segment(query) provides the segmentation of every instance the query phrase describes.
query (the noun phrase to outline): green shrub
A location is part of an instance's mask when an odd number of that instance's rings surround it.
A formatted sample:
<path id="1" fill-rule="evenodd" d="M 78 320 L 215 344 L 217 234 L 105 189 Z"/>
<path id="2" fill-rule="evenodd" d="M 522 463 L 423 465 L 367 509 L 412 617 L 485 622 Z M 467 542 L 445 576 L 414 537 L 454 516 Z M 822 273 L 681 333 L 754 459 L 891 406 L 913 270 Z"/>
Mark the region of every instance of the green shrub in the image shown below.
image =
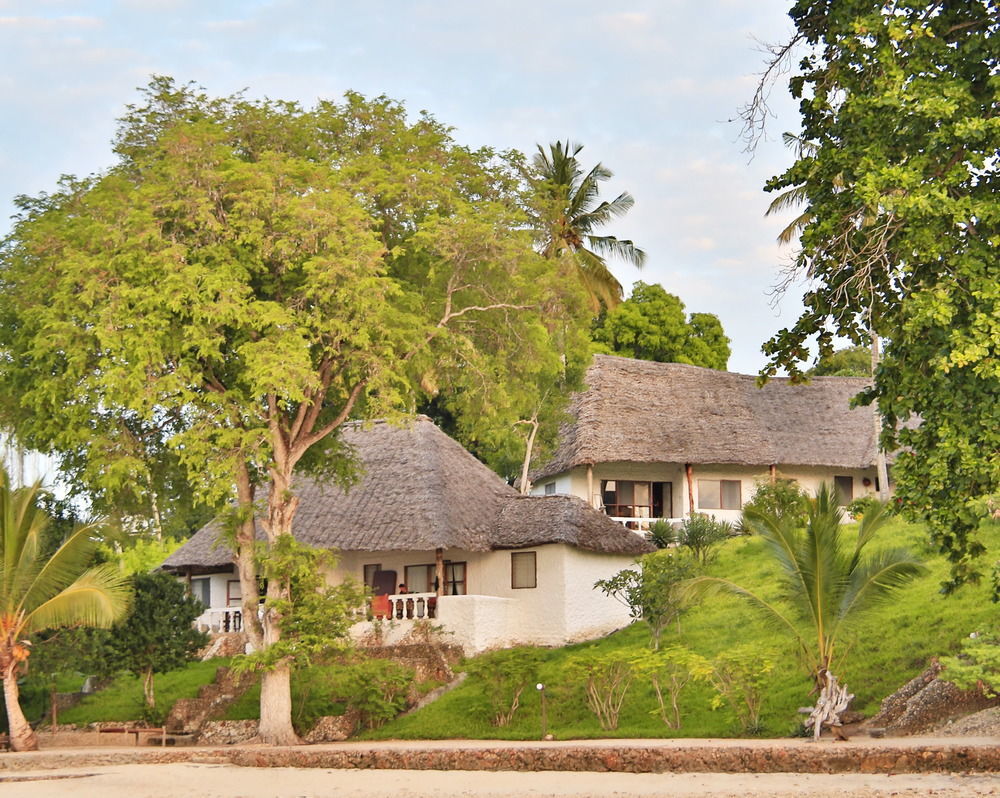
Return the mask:
<path id="1" fill-rule="evenodd" d="M 509 725 L 519 707 L 522 693 L 537 681 L 537 675 L 540 658 L 540 653 L 537 649 L 527 648 L 516 648 L 498 652 L 476 659 L 466 661 L 463 667 L 470 677 L 481 681 L 489 705 L 491 725 L 500 727 Z"/>
<path id="2" fill-rule="evenodd" d="M 995 635 L 976 635 L 962 641 L 962 651 L 956 656 L 941 657 L 940 663 L 945 667 L 939 677 L 943 680 L 949 682 L 964 690 L 980 689 L 987 697 L 1000 697 L 1000 639 Z"/>
<path id="3" fill-rule="evenodd" d="M 634 677 L 634 668 L 630 659 L 623 652 L 611 652 L 603 654 L 588 651 L 576 656 L 567 666 L 567 675 L 575 682 L 582 682 L 585 686 L 587 706 L 596 716 L 603 730 L 617 730 L 622 704 Z"/>
<path id="4" fill-rule="evenodd" d="M 653 687 L 658 707 L 657 714 L 669 729 L 681 729 L 681 722 L 679 702 L 680 694 L 689 683 L 708 679 L 712 672 L 712 668 L 707 659 L 681 646 L 671 646 L 656 652 L 647 652 L 631 661 L 637 675 L 649 678 Z"/>
<path id="5" fill-rule="evenodd" d="M 648 539 L 652 543 L 659 549 L 671 547 L 677 543 L 677 530 L 669 522 L 662 520 L 657 520 L 650 524 Z"/>
<path id="6" fill-rule="evenodd" d="M 727 522 L 714 520 L 710 515 L 696 513 L 684 521 L 680 528 L 675 533 L 675 540 L 683 547 L 689 549 L 695 560 L 703 567 L 707 565 L 714 556 L 714 552 L 717 546 L 733 535 L 733 526 Z"/>
<path id="7" fill-rule="evenodd" d="M 745 534 L 752 533 L 745 520 L 746 509 L 751 509 L 775 516 L 780 519 L 791 518 L 797 528 L 804 526 L 806 521 L 808 502 L 808 496 L 795 480 L 784 478 L 777 478 L 772 482 L 769 476 L 757 478 L 755 492 L 744 506 L 744 513 L 738 525 L 739 531 Z"/>
<path id="8" fill-rule="evenodd" d="M 864 514 L 881 503 L 878 498 L 872 495 L 867 495 L 853 500 L 847 505 L 846 510 L 847 514 L 853 519 L 858 520 L 862 518 Z M 893 503 L 889 502 L 886 506 L 885 510 L 887 514 L 893 513 Z"/>
<path id="9" fill-rule="evenodd" d="M 389 660 L 372 658 L 361 660 L 347 667 L 345 682 L 345 696 L 348 706 L 359 711 L 362 725 L 370 729 L 378 728 L 401 712 L 406 706 L 408 694 L 414 678 L 414 670 Z"/>
<path id="10" fill-rule="evenodd" d="M 764 691 L 770 680 L 770 675 L 776 666 L 770 655 L 758 646 L 744 645 L 723 652 L 713 660 L 709 678 L 717 694 L 712 703 L 713 709 L 726 705 L 732 710 L 743 733 L 756 734 L 761 730 L 761 712 L 764 699 Z"/>

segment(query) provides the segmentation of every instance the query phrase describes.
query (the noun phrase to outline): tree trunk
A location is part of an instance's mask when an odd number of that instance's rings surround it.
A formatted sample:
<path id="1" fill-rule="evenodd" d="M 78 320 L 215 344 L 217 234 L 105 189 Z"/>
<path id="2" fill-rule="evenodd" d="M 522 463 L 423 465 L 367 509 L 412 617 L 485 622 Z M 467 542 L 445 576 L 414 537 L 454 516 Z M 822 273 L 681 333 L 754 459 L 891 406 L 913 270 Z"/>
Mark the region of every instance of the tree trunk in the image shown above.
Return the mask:
<path id="1" fill-rule="evenodd" d="M 143 688 L 146 707 L 151 710 L 155 708 L 154 675 L 152 667 L 147 667 L 143 674 Z"/>
<path id="2" fill-rule="evenodd" d="M 56 684 L 53 684 L 50 689 L 50 721 L 53 732 L 55 731 L 58 724 L 58 696 Z"/>
<path id="3" fill-rule="evenodd" d="M 241 520 L 236 535 L 236 549 L 235 558 L 241 589 L 242 626 L 251 647 L 256 650 L 263 645 L 263 632 L 258 613 L 260 605 L 257 568 L 254 556 L 256 539 L 253 507 L 255 492 L 247 469 L 244 464 L 237 469 L 236 482 L 239 509 L 246 514 Z"/>
<path id="4" fill-rule="evenodd" d="M 264 743 L 274 745 L 296 745 L 301 743 L 291 723 L 290 663 L 282 661 L 273 668 L 263 672 L 261 686 L 259 739 Z M 291 476 L 290 469 L 283 471 L 272 469 L 268 502 L 268 520 L 266 528 L 269 543 L 273 544 L 281 536 L 291 534 L 293 520 L 300 500 L 291 493 Z M 264 612 L 263 643 L 265 648 L 281 640 L 281 617 L 270 605 Z M 290 587 L 287 583 L 274 579 L 268 579 L 267 595 L 269 600 L 286 599 L 290 596 Z"/>
<path id="5" fill-rule="evenodd" d="M 880 443 L 880 437 L 882 429 L 882 419 L 876 399 L 873 412 L 876 453 L 876 464 L 878 484 L 878 496 L 880 501 L 889 501 L 889 488 L 886 455 Z M 874 379 L 876 369 L 880 360 L 880 340 L 878 335 L 873 333 L 871 349 L 871 364 L 872 378 Z"/>
<path id="6" fill-rule="evenodd" d="M 17 684 L 17 665 L 16 660 L 5 668 L 3 674 L 3 686 L 9 729 L 11 748 L 14 752 L 38 750 L 38 745 L 36 735 L 27 721 L 19 705 L 19 690 Z"/>
<path id="7" fill-rule="evenodd" d="M 527 440 L 525 454 L 522 467 L 520 486 L 520 494 L 525 495 L 530 493 L 531 484 L 528 476 L 532 457 L 533 447 L 539 426 L 536 413 L 530 420 L 525 420 L 517 422 L 527 424 L 531 427 Z"/>
<path id="8" fill-rule="evenodd" d="M 301 741 L 292 727 L 291 719 L 290 667 L 286 662 L 264 672 L 262 676 L 260 699 L 260 724 L 258 734 L 261 742 L 272 745 L 299 745 Z"/>

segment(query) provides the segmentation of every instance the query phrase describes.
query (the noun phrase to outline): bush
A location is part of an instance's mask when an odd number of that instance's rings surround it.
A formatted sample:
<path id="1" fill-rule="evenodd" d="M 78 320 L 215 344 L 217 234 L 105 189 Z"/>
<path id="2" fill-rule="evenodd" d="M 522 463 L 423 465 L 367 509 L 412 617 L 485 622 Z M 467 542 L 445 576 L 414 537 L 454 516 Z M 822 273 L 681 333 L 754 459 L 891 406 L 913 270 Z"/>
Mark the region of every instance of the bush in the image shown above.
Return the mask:
<path id="1" fill-rule="evenodd" d="M 691 682 L 705 680 L 711 675 L 712 669 L 706 658 L 680 646 L 672 646 L 657 652 L 647 652 L 631 661 L 637 674 L 648 677 L 652 684 L 657 701 L 659 718 L 671 729 L 679 729 L 681 725 L 679 702 L 680 693 Z"/>
<path id="2" fill-rule="evenodd" d="M 657 520 L 650 524 L 648 539 L 659 549 L 669 548 L 677 543 L 677 530 L 669 523 L 663 520 Z"/>
<path id="3" fill-rule="evenodd" d="M 871 495 L 867 495 L 853 500 L 847 505 L 846 510 L 847 514 L 852 518 L 859 521 L 864 515 L 864 514 L 881 503 L 877 497 Z M 890 514 L 893 512 L 893 505 L 891 502 L 886 505 L 886 512 Z"/>
<path id="4" fill-rule="evenodd" d="M 776 516 L 780 520 L 790 518 L 796 527 L 805 526 L 808 503 L 808 496 L 795 480 L 777 477 L 772 484 L 769 476 L 757 479 L 754 494 L 744 506 L 743 515 L 739 523 L 739 531 L 745 534 L 753 533 L 745 520 L 748 509 Z"/>
<path id="5" fill-rule="evenodd" d="M 362 725 L 368 729 L 379 728 L 405 708 L 409 691 L 415 675 L 413 670 L 390 660 L 380 659 L 364 659 L 348 666 L 345 681 L 345 696 L 348 706 L 359 711 Z"/>
<path id="6" fill-rule="evenodd" d="M 722 653 L 713 660 L 709 678 L 717 693 L 712 703 L 714 709 L 727 704 L 735 715 L 742 733 L 757 734 L 761 728 L 761 713 L 764 696 L 764 689 L 775 666 L 772 658 L 758 646 L 739 646 Z"/>
<path id="7" fill-rule="evenodd" d="M 527 648 L 516 648 L 503 651 L 473 660 L 467 661 L 463 666 L 469 676 L 482 682 L 484 691 L 490 707 L 490 721 L 492 725 L 500 727 L 509 725 L 520 705 L 520 699 L 523 692 L 537 681 L 538 668 L 540 661 L 540 653 L 537 649 Z"/>
<path id="8" fill-rule="evenodd" d="M 1000 697 L 1000 638 L 994 635 L 981 635 L 975 634 L 962 642 L 962 652 L 956 656 L 942 657 L 941 664 L 945 667 L 939 678 L 965 690 L 979 689 L 987 697 Z"/>
<path id="9" fill-rule="evenodd" d="M 711 516 L 704 514 L 693 514 L 690 518 L 686 519 L 681 526 L 675 533 L 675 539 L 680 545 L 689 549 L 695 560 L 703 566 L 707 565 L 714 556 L 713 550 L 733 534 L 733 526 L 727 522 L 714 520 Z"/>
<path id="10" fill-rule="evenodd" d="M 633 679 L 634 671 L 632 663 L 623 652 L 611 652 L 600 655 L 590 652 L 576 656 L 567 666 L 567 674 L 576 681 L 583 682 L 585 686 L 587 706 L 597 717 L 602 729 L 607 730 L 617 729 L 622 704 Z"/>

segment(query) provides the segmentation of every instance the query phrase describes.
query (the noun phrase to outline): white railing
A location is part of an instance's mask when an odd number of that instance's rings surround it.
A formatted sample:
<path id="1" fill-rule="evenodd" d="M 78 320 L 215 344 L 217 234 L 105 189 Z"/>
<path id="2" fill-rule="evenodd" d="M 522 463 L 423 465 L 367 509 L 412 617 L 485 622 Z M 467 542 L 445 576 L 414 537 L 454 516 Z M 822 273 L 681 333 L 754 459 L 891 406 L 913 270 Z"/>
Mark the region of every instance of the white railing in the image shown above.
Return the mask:
<path id="1" fill-rule="evenodd" d="M 662 521 L 670 525 L 680 524 L 684 522 L 685 518 L 661 518 L 639 517 L 624 517 L 608 516 L 614 521 L 622 524 L 632 531 L 643 532 L 649 532 L 651 524 Z"/>
<path id="2" fill-rule="evenodd" d="M 217 632 L 236 632 L 242 630 L 242 607 L 237 607 L 207 608 L 194 622 L 195 627 L 204 631 Z"/>
<path id="3" fill-rule="evenodd" d="M 437 596 L 435 592 L 422 593 L 393 594 L 388 597 L 389 605 L 389 619 L 406 619 L 411 620 L 428 618 L 432 619 L 436 617 Z"/>

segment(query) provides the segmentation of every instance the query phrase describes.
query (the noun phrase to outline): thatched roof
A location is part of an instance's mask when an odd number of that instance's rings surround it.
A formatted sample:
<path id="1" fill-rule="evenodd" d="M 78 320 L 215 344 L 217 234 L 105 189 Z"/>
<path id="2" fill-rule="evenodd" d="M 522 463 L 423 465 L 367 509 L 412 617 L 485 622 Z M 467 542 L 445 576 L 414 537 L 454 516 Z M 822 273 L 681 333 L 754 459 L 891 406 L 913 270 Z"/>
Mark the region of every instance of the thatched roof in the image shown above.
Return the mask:
<path id="1" fill-rule="evenodd" d="M 850 408 L 850 400 L 870 383 L 866 378 L 818 377 L 803 385 L 792 385 L 788 379 L 777 378 L 758 389 L 755 377 L 676 363 L 660 363 L 597 354 L 586 376 L 587 389 L 575 396 L 570 411 L 574 420 L 563 428 L 555 457 L 533 475 L 534 481 L 582 465 L 609 462 L 733 464 L 764 467 L 771 464 L 866 468 L 875 463 L 876 444 L 871 407 Z"/>
<path id="2" fill-rule="evenodd" d="M 346 491 L 330 483 L 302 477 L 293 486 L 301 499 L 292 530 L 297 539 L 312 546 L 350 551 L 431 550 L 438 548 L 477 551 L 564 542 L 597 552 L 638 554 L 648 550 L 643 540 L 580 501 L 562 497 L 523 497 L 422 415 L 406 428 L 382 422 L 348 424 L 342 432 L 344 440 L 353 447 L 363 470 L 359 482 Z M 163 563 L 167 570 L 222 568 L 233 561 L 228 547 L 218 544 L 219 526 L 211 522 Z"/>

